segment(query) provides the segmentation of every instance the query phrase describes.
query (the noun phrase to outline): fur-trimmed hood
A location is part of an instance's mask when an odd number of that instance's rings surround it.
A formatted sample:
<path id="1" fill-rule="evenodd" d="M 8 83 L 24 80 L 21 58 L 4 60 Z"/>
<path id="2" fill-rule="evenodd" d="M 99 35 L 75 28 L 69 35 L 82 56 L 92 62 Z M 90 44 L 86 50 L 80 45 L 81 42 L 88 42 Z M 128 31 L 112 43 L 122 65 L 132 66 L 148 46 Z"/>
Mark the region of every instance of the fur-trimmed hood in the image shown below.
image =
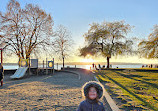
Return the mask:
<path id="1" fill-rule="evenodd" d="M 85 96 L 86 97 L 88 93 L 89 88 L 91 87 L 95 87 L 97 90 L 97 92 L 99 99 L 102 97 L 103 93 L 103 85 L 100 83 L 96 81 L 88 81 L 90 82 L 86 82 L 82 87 L 82 92 L 84 97 Z"/>

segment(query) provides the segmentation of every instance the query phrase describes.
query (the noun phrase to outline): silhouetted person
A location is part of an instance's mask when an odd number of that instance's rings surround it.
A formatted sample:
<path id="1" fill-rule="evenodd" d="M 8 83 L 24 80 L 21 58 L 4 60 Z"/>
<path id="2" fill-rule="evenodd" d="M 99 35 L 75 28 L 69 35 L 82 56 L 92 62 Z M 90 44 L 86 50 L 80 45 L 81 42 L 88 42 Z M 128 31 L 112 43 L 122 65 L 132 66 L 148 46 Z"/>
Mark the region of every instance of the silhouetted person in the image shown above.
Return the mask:
<path id="1" fill-rule="evenodd" d="M 97 71 L 97 66 L 95 64 L 95 68 Z"/>
<path id="2" fill-rule="evenodd" d="M 151 67 L 152 69 L 152 65 L 151 63 Z"/>
<path id="3" fill-rule="evenodd" d="M 98 63 L 99 71 L 101 69 L 101 65 L 99 64 Z"/>
<path id="4" fill-rule="evenodd" d="M 94 63 L 92 65 L 94 70 Z"/>
<path id="5" fill-rule="evenodd" d="M 105 69 L 105 65 L 104 66 L 103 64 L 102 69 Z"/>
<path id="6" fill-rule="evenodd" d="M 3 68 L 3 67 L 0 63 L 0 76 L 1 86 L 3 86 L 3 81 L 4 75 L 3 71 L 4 73 Z"/>

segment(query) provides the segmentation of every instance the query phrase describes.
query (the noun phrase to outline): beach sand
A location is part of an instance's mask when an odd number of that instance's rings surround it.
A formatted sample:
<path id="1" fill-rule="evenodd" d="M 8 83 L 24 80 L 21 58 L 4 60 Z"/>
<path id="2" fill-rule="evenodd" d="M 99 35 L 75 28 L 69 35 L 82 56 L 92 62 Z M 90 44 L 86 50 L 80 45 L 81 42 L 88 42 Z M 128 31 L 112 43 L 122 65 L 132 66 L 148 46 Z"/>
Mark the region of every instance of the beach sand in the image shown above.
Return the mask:
<path id="1" fill-rule="evenodd" d="M 86 71 L 79 71 L 77 72 L 81 74 L 81 78 L 79 81 L 78 77 L 79 76 L 72 73 L 64 72 L 55 72 L 55 74 L 45 75 L 36 76 L 36 75 L 21 79 L 17 80 L 11 80 L 9 77 L 12 75 L 6 75 L 4 79 L 4 86 L 0 88 L 0 110 L 5 111 L 5 110 L 10 111 L 14 110 L 23 111 L 35 111 L 39 110 L 56 111 L 75 111 L 77 108 L 79 104 L 83 99 L 81 91 L 81 88 L 84 83 L 90 80 L 93 80 L 93 77 L 90 72 Z"/>

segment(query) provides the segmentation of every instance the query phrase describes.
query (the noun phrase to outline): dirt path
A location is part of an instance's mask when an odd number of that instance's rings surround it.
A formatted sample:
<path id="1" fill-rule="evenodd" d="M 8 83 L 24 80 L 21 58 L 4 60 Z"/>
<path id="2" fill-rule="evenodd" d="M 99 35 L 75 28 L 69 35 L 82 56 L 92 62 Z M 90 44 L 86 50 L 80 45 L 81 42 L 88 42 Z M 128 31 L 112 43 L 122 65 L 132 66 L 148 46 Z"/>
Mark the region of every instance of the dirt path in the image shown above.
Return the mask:
<path id="1" fill-rule="evenodd" d="M 90 80 L 94 80 L 92 75 L 89 71 L 83 70 L 77 70 L 77 72 L 81 74 L 81 79 L 79 80 L 77 75 L 71 73 L 65 72 L 57 72 L 53 75 L 33 76 L 28 77 L 30 78 L 26 78 L 18 80 L 10 80 L 9 75 L 6 75 L 4 81 L 4 86 L 0 88 L 0 110 L 13 110 L 34 111 L 38 110 L 57 111 L 75 111 L 81 101 L 83 100 L 81 92 L 81 88 L 84 83 Z"/>

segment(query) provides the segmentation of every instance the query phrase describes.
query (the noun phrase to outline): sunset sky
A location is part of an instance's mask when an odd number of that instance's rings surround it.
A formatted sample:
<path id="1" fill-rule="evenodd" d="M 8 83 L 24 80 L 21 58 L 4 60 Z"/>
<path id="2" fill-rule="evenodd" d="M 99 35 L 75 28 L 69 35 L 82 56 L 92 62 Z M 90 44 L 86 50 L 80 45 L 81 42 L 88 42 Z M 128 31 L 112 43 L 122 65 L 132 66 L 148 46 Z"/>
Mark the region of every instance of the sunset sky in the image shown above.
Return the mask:
<path id="1" fill-rule="evenodd" d="M 50 13 L 53 18 L 54 22 L 54 28 L 60 24 L 61 24 L 68 28 L 72 35 L 72 37 L 75 43 L 74 56 L 70 59 L 67 61 L 77 62 L 82 61 L 80 62 L 93 61 L 106 61 L 106 59 L 100 58 L 101 57 L 95 58 L 90 56 L 86 58 L 77 57 L 77 50 L 78 48 L 83 46 L 84 45 L 84 41 L 83 34 L 88 31 L 89 26 L 92 22 L 96 22 L 100 23 L 104 21 L 112 22 L 113 21 L 119 21 L 123 20 L 134 27 L 131 32 L 126 36 L 130 38 L 135 37 L 136 37 L 140 39 L 147 39 L 149 34 L 152 32 L 152 29 L 154 25 L 158 24 L 158 13 L 157 15 L 158 7 L 157 8 L 158 1 L 156 0 L 17 0 L 21 5 L 23 7 L 27 4 L 31 3 L 39 6 L 48 13 Z M 140 59 L 137 57 L 132 57 L 128 56 L 130 57 L 115 57 L 111 58 L 110 62 L 126 62 L 147 63 L 158 63 L 158 60 L 152 60 Z M 5 12 L 7 4 L 10 0 L 0 0 L 0 10 L 1 12 Z"/>

